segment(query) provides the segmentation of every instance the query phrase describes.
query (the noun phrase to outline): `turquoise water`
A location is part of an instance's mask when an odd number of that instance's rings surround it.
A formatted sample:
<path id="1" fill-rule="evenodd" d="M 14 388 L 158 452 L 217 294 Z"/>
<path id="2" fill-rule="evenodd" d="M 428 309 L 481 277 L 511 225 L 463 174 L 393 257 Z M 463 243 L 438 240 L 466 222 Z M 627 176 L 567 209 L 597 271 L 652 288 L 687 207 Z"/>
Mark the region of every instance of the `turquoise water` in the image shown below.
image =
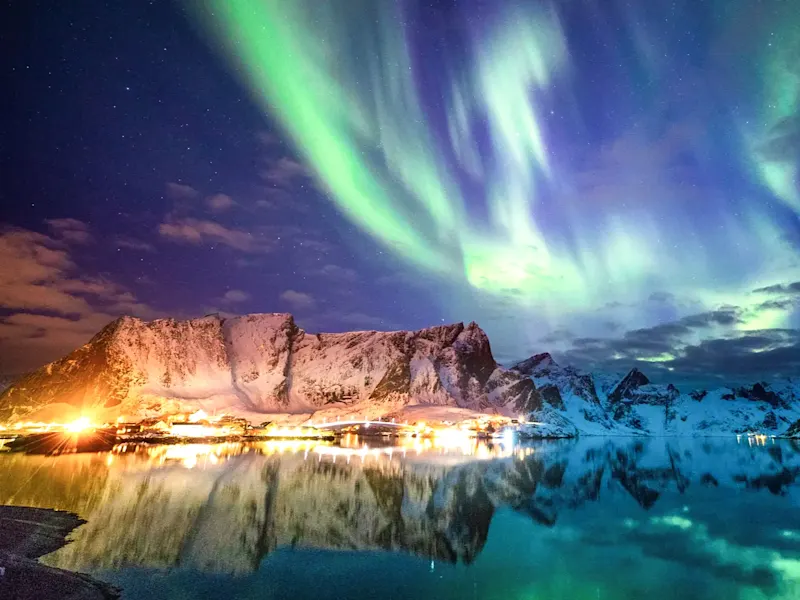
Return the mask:
<path id="1" fill-rule="evenodd" d="M 363 440 L 348 440 L 352 448 L 297 443 L 130 447 L 107 453 L 52 457 L 0 454 L 0 502 L 73 510 L 87 520 L 68 545 L 43 559 L 49 565 L 90 573 L 123 589 L 123 598 L 317 598 L 496 598 L 501 599 L 800 598 L 800 444 L 773 440 L 588 438 L 515 447 L 485 446 L 468 441 L 444 447 L 423 446 L 363 448 Z"/>

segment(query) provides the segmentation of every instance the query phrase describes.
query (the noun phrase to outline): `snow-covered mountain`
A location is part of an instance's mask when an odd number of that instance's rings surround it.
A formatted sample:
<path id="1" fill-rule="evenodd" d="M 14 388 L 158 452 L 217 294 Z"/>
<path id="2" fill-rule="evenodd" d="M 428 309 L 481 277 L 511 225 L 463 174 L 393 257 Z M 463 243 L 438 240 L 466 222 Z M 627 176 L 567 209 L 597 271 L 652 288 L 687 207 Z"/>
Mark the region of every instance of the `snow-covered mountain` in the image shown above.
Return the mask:
<path id="1" fill-rule="evenodd" d="M 126 316 L 111 323 L 86 344 L 65 357 L 19 379 L 0 394 L 0 422 L 17 419 L 59 420 L 89 411 L 99 420 L 140 417 L 187 410 L 223 411 L 256 419 L 258 414 L 277 413 L 387 415 L 411 405 L 448 406 L 515 416 L 522 413 L 537 424 L 527 427 L 534 436 L 570 437 L 577 435 L 679 435 L 700 436 L 751 433 L 800 436 L 800 379 L 733 388 L 682 390 L 673 385 L 654 384 L 637 368 L 624 375 L 590 374 L 557 363 L 549 353 L 538 354 L 507 369 L 495 363 L 487 336 L 475 323 L 447 325 L 412 331 L 311 334 L 298 328 L 290 314 L 256 314 L 230 318 L 214 315 L 183 322 L 169 319 L 147 322 Z"/>
<path id="2" fill-rule="evenodd" d="M 111 323 L 85 345 L 66 356 L 22 378 L 0 394 L 0 421 L 16 418 L 51 420 L 89 410 L 101 420 L 188 410 L 225 411 L 240 414 L 280 412 L 311 412 L 337 406 L 381 415 L 409 404 L 433 404 L 517 414 L 537 409 L 541 401 L 531 380 L 520 373 L 497 366 L 487 336 L 475 323 L 447 325 L 414 331 L 311 334 L 298 328 L 290 314 L 256 314 L 227 319 L 216 315 L 185 321 L 167 319 L 148 322 L 126 316 Z"/>
<path id="3" fill-rule="evenodd" d="M 745 387 L 682 391 L 672 384 L 654 384 L 636 367 L 623 376 L 594 375 L 582 372 L 570 366 L 559 366 L 549 353 L 542 353 L 514 365 L 511 369 L 530 377 L 534 381 L 543 401 L 542 408 L 531 412 L 530 419 L 543 424 L 530 429 L 532 434 L 541 431 L 554 436 L 621 434 L 626 435 L 674 435 L 705 436 L 756 433 L 771 435 L 800 436 L 800 378 L 771 383 L 757 383 Z"/>

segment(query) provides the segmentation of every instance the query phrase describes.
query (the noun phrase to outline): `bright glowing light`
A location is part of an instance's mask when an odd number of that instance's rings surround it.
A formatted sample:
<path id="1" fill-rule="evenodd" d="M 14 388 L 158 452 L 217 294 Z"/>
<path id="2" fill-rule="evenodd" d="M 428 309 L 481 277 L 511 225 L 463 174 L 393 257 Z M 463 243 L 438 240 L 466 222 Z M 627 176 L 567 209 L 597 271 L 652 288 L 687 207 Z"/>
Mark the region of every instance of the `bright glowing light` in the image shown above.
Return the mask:
<path id="1" fill-rule="evenodd" d="M 312 427 L 301 427 L 279 426 L 269 426 L 261 435 L 265 437 L 284 438 L 319 438 L 329 436 L 331 433 Z"/>
<path id="2" fill-rule="evenodd" d="M 179 437 L 221 437 L 236 434 L 238 431 L 230 427 L 222 426 L 209 425 L 198 423 L 175 423 L 170 428 L 170 434 Z"/>
<path id="3" fill-rule="evenodd" d="M 81 417 L 66 425 L 65 430 L 71 433 L 79 433 L 84 431 L 92 427 L 91 420 L 87 417 Z"/>
<path id="4" fill-rule="evenodd" d="M 506 446 L 513 446 L 515 441 L 515 431 L 510 427 L 505 427 L 502 433 L 502 443 Z"/>
<path id="5" fill-rule="evenodd" d="M 190 423 L 196 423 L 202 421 L 208 420 L 209 415 L 201 409 L 200 409 L 190 415 L 189 415 L 188 419 Z"/>

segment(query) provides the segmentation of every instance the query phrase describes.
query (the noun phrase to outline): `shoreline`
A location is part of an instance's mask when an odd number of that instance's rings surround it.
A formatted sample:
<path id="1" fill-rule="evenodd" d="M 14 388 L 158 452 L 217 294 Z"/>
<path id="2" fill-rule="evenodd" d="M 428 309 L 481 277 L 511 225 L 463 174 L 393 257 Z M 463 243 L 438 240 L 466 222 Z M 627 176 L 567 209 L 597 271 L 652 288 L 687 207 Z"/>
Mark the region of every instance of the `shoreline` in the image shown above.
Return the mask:
<path id="1" fill-rule="evenodd" d="M 55 551 L 69 543 L 68 536 L 78 527 L 87 523 L 73 512 L 13 505 L 0 505 L 0 597 L 14 598 L 18 600 L 57 600 L 68 597 L 73 600 L 118 600 L 122 590 L 85 574 L 48 566 L 38 562 L 39 558 Z"/>

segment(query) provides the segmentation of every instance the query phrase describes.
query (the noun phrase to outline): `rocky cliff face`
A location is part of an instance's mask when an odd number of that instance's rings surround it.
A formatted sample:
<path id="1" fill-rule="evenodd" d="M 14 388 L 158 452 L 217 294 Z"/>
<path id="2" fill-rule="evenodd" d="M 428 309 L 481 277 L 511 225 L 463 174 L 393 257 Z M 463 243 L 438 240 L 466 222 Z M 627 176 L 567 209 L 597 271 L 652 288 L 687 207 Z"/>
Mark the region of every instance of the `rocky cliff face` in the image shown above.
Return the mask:
<path id="1" fill-rule="evenodd" d="M 543 408 L 532 413 L 531 420 L 555 425 L 556 431 L 565 434 L 589 433 L 604 434 L 612 432 L 615 426 L 607 411 L 601 403 L 596 384 L 592 376 L 581 372 L 571 366 L 561 367 L 547 352 L 534 356 L 513 366 L 512 370 L 528 375 L 535 383 L 544 404 Z"/>
<path id="2" fill-rule="evenodd" d="M 519 373 L 500 368 L 494 360 L 487 336 L 475 323 L 448 325 L 413 331 L 310 334 L 298 328 L 290 314 L 258 314 L 226 319 L 214 315 L 189 321 L 161 320 L 146 322 L 126 316 L 108 325 L 86 345 L 14 383 L 0 395 L 0 421 L 16 417 L 51 419 L 62 413 L 90 410 L 105 416 L 116 414 L 149 414 L 199 408 L 237 412 L 305 412 L 333 406 L 376 406 L 391 410 L 410 403 L 439 404 L 480 410 L 497 409 L 515 413 L 535 410 L 541 403 L 533 382 Z"/>

